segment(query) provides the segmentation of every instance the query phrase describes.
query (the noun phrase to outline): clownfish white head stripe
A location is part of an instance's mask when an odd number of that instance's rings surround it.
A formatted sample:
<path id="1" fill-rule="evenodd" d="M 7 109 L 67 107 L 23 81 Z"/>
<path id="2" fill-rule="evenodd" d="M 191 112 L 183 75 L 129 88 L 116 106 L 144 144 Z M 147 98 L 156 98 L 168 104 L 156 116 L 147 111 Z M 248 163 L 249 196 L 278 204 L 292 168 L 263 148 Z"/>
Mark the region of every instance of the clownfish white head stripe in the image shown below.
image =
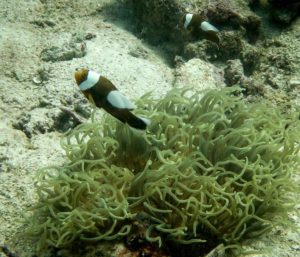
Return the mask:
<path id="1" fill-rule="evenodd" d="M 193 14 L 189 13 L 185 15 L 184 27 L 186 30 L 191 21 L 193 16 Z"/>
<path id="2" fill-rule="evenodd" d="M 208 22 L 207 21 L 203 21 L 200 26 L 200 28 L 204 31 L 210 31 L 219 32 L 219 30 L 214 26 Z"/>
<path id="3" fill-rule="evenodd" d="M 98 81 L 100 77 L 100 74 L 99 74 L 95 72 L 90 70 L 88 73 L 87 79 L 80 83 L 79 88 L 83 91 L 88 89 L 94 86 Z"/>
<path id="4" fill-rule="evenodd" d="M 141 118 L 136 116 L 131 112 L 135 107 L 127 98 L 118 91 L 111 81 L 95 72 L 87 69 L 80 69 L 75 72 L 75 78 L 76 82 L 80 89 L 89 101 L 95 104 L 97 107 L 102 108 L 116 118 L 122 122 L 127 124 L 131 127 L 135 129 L 141 130 L 145 130 L 151 121 L 145 118 Z"/>

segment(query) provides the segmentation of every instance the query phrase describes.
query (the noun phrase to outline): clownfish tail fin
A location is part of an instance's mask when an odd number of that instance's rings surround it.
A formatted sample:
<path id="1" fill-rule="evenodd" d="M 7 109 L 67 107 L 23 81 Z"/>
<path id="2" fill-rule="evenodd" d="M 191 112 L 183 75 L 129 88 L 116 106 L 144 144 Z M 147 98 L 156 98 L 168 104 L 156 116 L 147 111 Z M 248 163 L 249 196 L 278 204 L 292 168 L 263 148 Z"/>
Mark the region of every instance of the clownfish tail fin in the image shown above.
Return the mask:
<path id="1" fill-rule="evenodd" d="M 127 122 L 130 127 L 140 130 L 145 130 L 150 123 L 150 120 L 146 118 L 142 117 L 135 116 L 134 114 L 130 113 L 127 117 L 126 124 Z"/>

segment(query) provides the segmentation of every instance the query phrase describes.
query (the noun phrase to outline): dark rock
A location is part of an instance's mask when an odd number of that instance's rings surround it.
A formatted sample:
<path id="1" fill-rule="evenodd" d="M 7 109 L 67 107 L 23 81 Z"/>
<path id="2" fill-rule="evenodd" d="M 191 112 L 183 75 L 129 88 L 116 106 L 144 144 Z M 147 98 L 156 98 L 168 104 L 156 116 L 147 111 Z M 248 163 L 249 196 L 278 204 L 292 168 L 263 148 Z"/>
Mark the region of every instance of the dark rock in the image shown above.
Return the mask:
<path id="1" fill-rule="evenodd" d="M 85 33 L 84 39 L 86 40 L 90 40 L 96 37 L 96 35 L 92 33 L 87 33 L 86 35 Z"/>
<path id="2" fill-rule="evenodd" d="M 20 130 L 24 132 L 27 137 L 30 138 L 35 134 L 41 133 L 43 134 L 49 131 L 51 131 L 51 125 L 49 121 L 39 117 L 38 113 L 34 112 L 30 112 L 25 114 L 13 124 L 13 127 Z"/>
<path id="3" fill-rule="evenodd" d="M 260 63 L 260 59 L 262 55 L 261 50 L 261 49 L 256 47 L 249 44 L 244 44 L 243 46 L 243 50 L 241 53 L 241 54 L 240 58 L 244 68 L 244 71 L 245 75 L 249 76 L 253 74 L 253 72 L 259 68 Z"/>
<path id="4" fill-rule="evenodd" d="M 259 30 L 261 23 L 261 19 L 254 13 L 249 9 L 247 5 L 240 3 L 242 2 L 236 1 L 221 0 L 219 1 L 210 1 L 205 11 L 209 19 L 214 23 L 219 24 L 223 27 L 232 30 L 241 30 L 243 27 L 245 30 L 245 35 L 251 42 L 255 42 L 259 34 Z"/>
<path id="5" fill-rule="evenodd" d="M 48 62 L 51 61 L 53 62 L 62 61 L 72 60 L 74 58 L 80 58 L 86 55 L 86 45 L 84 42 L 81 43 L 69 45 L 66 45 L 62 47 L 54 46 L 44 49 L 41 53 L 41 59 Z"/>
<path id="6" fill-rule="evenodd" d="M 300 4 L 299 0 L 271 0 L 269 1 L 271 8 L 271 17 L 276 21 L 286 25 L 290 24 L 294 19 L 300 15 Z"/>
<path id="7" fill-rule="evenodd" d="M 137 28 L 143 36 L 147 37 L 152 43 L 157 44 L 163 41 L 177 41 L 181 39 L 177 36 L 181 33 L 178 27 L 180 20 L 184 13 L 177 0 L 146 0 L 142 1 L 138 0 L 126 0 L 125 2 L 133 11 L 135 15 L 136 20 Z"/>
<path id="8" fill-rule="evenodd" d="M 194 0 L 189 2 L 182 0 L 147 0 L 143 1 L 135 0 L 125 0 L 125 4 L 131 8 L 135 16 L 135 22 L 142 37 L 147 38 L 152 44 L 170 44 L 166 48 L 170 55 L 175 56 L 184 54 L 184 56 L 190 59 L 195 57 L 202 58 L 203 55 L 209 55 L 206 59 L 212 60 L 216 59 L 225 61 L 229 59 L 238 58 L 242 50 L 242 41 L 247 41 L 253 44 L 258 39 L 261 22 L 261 18 L 251 11 L 246 2 L 242 1 L 225 0 L 215 1 L 198 1 Z M 220 35 L 221 41 L 219 51 L 214 47 L 203 47 L 207 48 L 204 53 L 197 45 L 198 50 L 186 46 L 192 42 L 205 41 L 201 38 L 194 36 L 183 28 L 183 18 L 186 13 L 197 13 L 203 15 L 210 22 L 220 30 Z M 214 45 L 213 41 L 208 44 Z"/>
<path id="9" fill-rule="evenodd" d="M 224 74 L 225 82 L 228 86 L 232 86 L 240 83 L 241 80 L 244 76 L 244 71 L 243 66 L 240 60 L 238 59 L 234 59 L 236 60 L 231 60 L 227 61 L 227 66 L 224 70 Z"/>
<path id="10" fill-rule="evenodd" d="M 197 58 L 201 59 L 205 61 L 211 61 L 216 59 L 217 58 L 218 50 L 217 46 L 215 44 L 211 44 L 207 41 L 206 40 L 202 41 L 193 42 L 186 44 L 184 48 L 184 52 L 182 54 L 185 58 L 190 59 Z"/>
<path id="11" fill-rule="evenodd" d="M 29 23 L 31 23 L 39 27 L 43 28 L 48 27 L 52 27 L 56 26 L 56 22 L 54 20 L 48 19 L 36 19 L 38 20 L 34 20 Z"/>
<path id="12" fill-rule="evenodd" d="M 13 125 L 14 128 L 23 131 L 28 138 L 32 138 L 35 134 L 42 134 L 54 131 L 65 132 L 69 129 L 73 128 L 79 124 L 78 120 L 74 119 L 71 115 L 58 108 L 53 108 L 49 109 L 47 108 L 36 108 L 32 110 L 23 114 Z"/>
<path id="13" fill-rule="evenodd" d="M 33 76 L 32 81 L 36 84 L 43 84 L 49 80 L 51 76 L 51 68 L 47 66 L 43 65 L 37 69 L 37 70 L 35 75 Z"/>
<path id="14" fill-rule="evenodd" d="M 239 57 L 243 49 L 243 44 L 242 37 L 240 33 L 235 31 L 225 31 L 222 33 L 220 47 L 218 54 L 219 54 L 219 58 L 223 60 L 234 59 Z"/>
<path id="15" fill-rule="evenodd" d="M 255 82 L 251 77 L 247 77 L 244 73 L 244 69 L 243 65 L 239 59 L 234 59 L 236 60 L 231 60 L 227 61 L 227 65 L 225 69 L 224 68 L 224 73 L 225 83 L 229 86 L 234 86 L 236 85 L 241 87 L 245 89 L 244 93 L 246 94 L 244 95 L 263 95 L 265 94 L 265 90 L 264 86 L 260 84 Z"/>
<path id="16" fill-rule="evenodd" d="M 86 55 L 87 48 L 84 39 L 84 35 L 79 33 L 77 33 L 73 35 L 69 42 L 59 46 L 51 46 L 42 50 L 40 56 L 42 60 L 47 62 L 52 61 L 50 62 L 65 61 L 70 60 L 74 58 L 80 58 Z"/>
<path id="17" fill-rule="evenodd" d="M 134 57 L 139 58 L 147 59 L 148 55 L 148 51 L 144 48 L 140 46 L 137 46 L 131 49 L 130 50 L 128 53 L 130 55 Z"/>

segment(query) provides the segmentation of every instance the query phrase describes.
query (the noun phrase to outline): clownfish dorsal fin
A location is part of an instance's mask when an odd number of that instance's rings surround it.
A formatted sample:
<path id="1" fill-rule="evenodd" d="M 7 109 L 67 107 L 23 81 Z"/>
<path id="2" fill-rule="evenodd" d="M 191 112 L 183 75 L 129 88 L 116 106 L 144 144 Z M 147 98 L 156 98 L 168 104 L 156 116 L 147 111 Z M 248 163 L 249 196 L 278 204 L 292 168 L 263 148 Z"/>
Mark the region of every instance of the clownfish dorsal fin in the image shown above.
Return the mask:
<path id="1" fill-rule="evenodd" d="M 107 96 L 107 99 L 110 104 L 114 107 L 122 109 L 127 109 L 131 110 L 135 108 L 135 105 L 129 100 L 121 93 L 117 90 L 111 90 Z"/>

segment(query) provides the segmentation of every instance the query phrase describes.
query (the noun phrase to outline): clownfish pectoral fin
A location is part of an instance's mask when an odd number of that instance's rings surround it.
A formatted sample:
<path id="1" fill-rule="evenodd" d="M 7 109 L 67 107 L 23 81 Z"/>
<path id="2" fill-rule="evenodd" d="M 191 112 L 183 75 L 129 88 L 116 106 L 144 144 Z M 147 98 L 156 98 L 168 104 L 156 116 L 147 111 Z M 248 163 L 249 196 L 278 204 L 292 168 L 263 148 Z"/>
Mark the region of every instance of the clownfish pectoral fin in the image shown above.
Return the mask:
<path id="1" fill-rule="evenodd" d="M 117 90 L 111 90 L 107 96 L 107 99 L 110 104 L 114 107 L 121 109 L 127 109 L 131 110 L 135 108 L 135 105 L 131 102 L 123 95 Z"/>
<path id="2" fill-rule="evenodd" d="M 95 104 L 95 103 L 93 98 L 91 94 L 89 92 L 88 97 L 89 102 L 93 104 L 94 106 Z"/>

